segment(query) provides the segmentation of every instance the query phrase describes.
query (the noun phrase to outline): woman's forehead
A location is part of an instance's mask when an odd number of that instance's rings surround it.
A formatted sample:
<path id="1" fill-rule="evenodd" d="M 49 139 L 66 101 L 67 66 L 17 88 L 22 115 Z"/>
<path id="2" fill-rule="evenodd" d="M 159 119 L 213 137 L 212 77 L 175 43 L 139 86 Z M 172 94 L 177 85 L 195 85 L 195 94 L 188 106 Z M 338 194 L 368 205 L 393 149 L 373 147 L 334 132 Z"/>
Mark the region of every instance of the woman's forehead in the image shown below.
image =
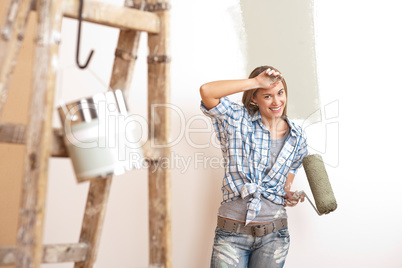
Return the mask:
<path id="1" fill-rule="evenodd" d="M 257 92 L 255 93 L 266 94 L 274 94 L 284 89 L 284 86 L 282 82 L 279 82 L 278 85 L 273 88 L 268 88 L 270 89 L 264 88 L 259 88 Z"/>

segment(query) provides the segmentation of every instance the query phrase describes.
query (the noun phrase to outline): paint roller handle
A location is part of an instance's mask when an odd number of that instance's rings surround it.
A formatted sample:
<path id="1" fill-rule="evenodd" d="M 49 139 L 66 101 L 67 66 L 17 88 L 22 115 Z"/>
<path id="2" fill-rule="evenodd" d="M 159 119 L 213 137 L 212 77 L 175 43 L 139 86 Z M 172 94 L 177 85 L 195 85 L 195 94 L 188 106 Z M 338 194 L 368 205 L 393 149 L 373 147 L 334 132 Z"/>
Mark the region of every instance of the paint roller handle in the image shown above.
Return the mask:
<path id="1" fill-rule="evenodd" d="M 320 213 L 313 203 L 308 196 L 304 191 L 296 191 L 294 196 L 296 195 L 298 196 L 296 197 L 303 198 L 304 201 L 304 198 L 308 198 L 307 199 L 311 206 L 312 206 L 319 216 L 323 215 L 324 214 Z"/>

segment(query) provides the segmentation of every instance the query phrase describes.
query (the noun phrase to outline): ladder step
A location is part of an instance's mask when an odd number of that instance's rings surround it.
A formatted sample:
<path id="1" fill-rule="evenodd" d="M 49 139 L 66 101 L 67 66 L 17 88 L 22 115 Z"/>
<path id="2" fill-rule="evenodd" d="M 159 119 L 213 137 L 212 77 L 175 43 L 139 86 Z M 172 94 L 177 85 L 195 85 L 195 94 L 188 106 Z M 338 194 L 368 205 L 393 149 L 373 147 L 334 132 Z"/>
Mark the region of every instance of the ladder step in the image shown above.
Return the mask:
<path id="1" fill-rule="evenodd" d="M 0 122 L 0 143 L 26 144 L 26 126 L 22 124 L 8 123 L 4 122 Z M 68 157 L 68 153 L 63 140 L 63 134 L 62 129 L 53 129 L 52 149 L 51 153 L 53 157 Z"/>
<path id="2" fill-rule="evenodd" d="M 42 263 L 51 263 L 74 262 L 80 262 L 85 260 L 87 255 L 88 249 L 88 245 L 85 243 L 77 243 L 75 244 L 62 244 L 48 245 L 44 245 L 43 250 L 43 256 Z M 11 246 L 9 247 L 0 247 L 0 266 L 11 265 L 15 264 L 16 256 L 16 246 Z"/>
<path id="3" fill-rule="evenodd" d="M 159 33 L 159 16 L 151 12 L 115 5 L 109 4 L 94 0 L 85 0 L 83 9 L 82 18 L 85 21 L 98 24 L 117 28 L 124 29 L 143 31 L 156 34 Z M 69 18 L 78 19 L 79 1 L 77 0 L 63 0 L 63 16 Z M 35 9 L 37 5 L 33 4 L 33 8 Z"/>

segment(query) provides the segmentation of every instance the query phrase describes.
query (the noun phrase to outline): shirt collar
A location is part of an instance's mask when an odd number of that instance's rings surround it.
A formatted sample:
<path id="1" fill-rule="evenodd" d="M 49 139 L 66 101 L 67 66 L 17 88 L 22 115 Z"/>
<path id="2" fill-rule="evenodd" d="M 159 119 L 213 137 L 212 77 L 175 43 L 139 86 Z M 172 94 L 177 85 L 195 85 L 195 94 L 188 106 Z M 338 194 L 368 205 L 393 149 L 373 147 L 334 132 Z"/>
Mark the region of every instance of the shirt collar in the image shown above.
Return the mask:
<path id="1" fill-rule="evenodd" d="M 257 110 L 254 114 L 251 119 L 252 122 L 257 120 L 262 118 L 261 117 L 259 110 Z"/>
<path id="2" fill-rule="evenodd" d="M 282 117 L 288 124 L 289 125 L 291 130 L 290 133 L 293 136 L 297 136 L 301 135 L 300 131 L 299 130 L 295 125 L 295 124 L 288 119 L 288 117 Z M 257 120 L 261 120 L 261 124 L 262 123 L 262 119 L 259 110 L 257 110 L 251 118 L 251 120 L 252 122 Z"/>
<path id="3" fill-rule="evenodd" d="M 300 136 L 301 134 L 300 130 L 296 127 L 297 126 L 286 117 L 282 118 L 287 122 L 291 129 L 290 134 L 293 136 Z"/>

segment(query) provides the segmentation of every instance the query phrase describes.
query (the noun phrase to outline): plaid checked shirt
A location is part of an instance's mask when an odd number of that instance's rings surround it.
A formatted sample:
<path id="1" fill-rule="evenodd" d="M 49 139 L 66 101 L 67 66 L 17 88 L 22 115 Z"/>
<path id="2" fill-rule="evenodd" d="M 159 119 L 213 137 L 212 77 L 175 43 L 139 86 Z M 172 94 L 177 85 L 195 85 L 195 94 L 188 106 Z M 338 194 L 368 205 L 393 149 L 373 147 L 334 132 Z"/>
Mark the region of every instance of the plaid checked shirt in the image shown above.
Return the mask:
<path id="1" fill-rule="evenodd" d="M 204 114 L 211 118 L 217 137 L 220 142 L 223 155 L 225 159 L 225 172 L 222 189 L 223 195 L 223 203 L 236 199 L 240 197 L 244 199 L 248 196 L 252 195 L 247 204 L 247 208 L 246 225 L 250 223 L 258 214 L 261 208 L 261 196 L 277 204 L 283 205 L 285 193 L 284 188 L 287 178 L 288 173 L 296 174 L 296 172 L 302 163 L 302 159 L 308 154 L 305 134 L 302 131 L 301 127 L 297 126 L 292 122 L 286 119 L 291 129 L 288 137 L 276 161 L 270 170 L 267 169 L 271 144 L 271 138 L 270 133 L 263 123 L 259 110 L 252 116 L 249 114 L 244 106 L 231 102 L 227 97 L 220 99 L 220 103 L 209 111 L 201 101 L 201 109 Z"/>

